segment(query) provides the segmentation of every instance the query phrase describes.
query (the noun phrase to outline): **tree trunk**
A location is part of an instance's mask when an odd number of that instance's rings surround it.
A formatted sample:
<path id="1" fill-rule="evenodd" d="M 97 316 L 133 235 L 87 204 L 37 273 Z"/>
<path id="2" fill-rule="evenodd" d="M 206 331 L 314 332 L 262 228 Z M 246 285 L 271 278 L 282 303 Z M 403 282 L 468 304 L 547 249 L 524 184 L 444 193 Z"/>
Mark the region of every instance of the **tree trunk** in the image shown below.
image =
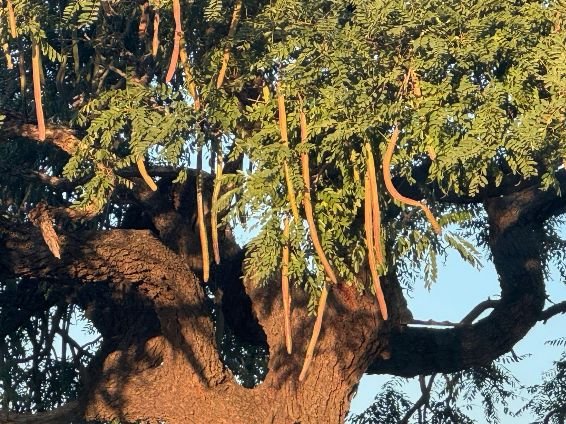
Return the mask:
<path id="1" fill-rule="evenodd" d="M 307 299 L 301 289 L 292 290 L 293 353 L 285 352 L 283 309 L 278 283 L 258 288 L 240 279 L 243 254 L 228 240 L 224 240 L 222 266 L 213 271 L 213 288 L 224 295 L 214 308 L 219 317 L 216 331 L 209 297 L 189 266 L 197 234 L 178 207 L 172 209 L 145 207 L 154 230 L 116 230 L 60 234 L 61 260 L 54 258 L 36 229 L 26 224 L 12 224 L 0 219 L 0 277 L 16 276 L 25 280 L 19 287 L 23 289 L 41 281 L 49 283 L 50 291 L 81 307 L 103 337 L 103 345 L 90 367 L 78 407 L 67 409 L 67 420 L 52 414 L 48 421 L 43 417 L 22 417 L 4 422 L 71 422 L 73 417 L 157 423 L 343 423 L 355 387 L 365 371 L 409 376 L 437 372 L 453 372 L 467 367 L 485 364 L 507 351 L 540 319 L 544 300 L 541 243 L 544 219 L 563 207 L 563 203 L 534 188 L 485 201 L 490 227 L 490 246 L 500 278 L 501 298 L 488 317 L 445 330 L 406 327 L 410 317 L 399 283 L 393 273 L 382 281 L 391 314 L 388 322 L 381 322 L 374 297 L 343 284 L 332 286 L 314 359 L 304 381 L 298 379 L 315 318 L 306 314 Z M 269 349 L 266 378 L 254 388 L 243 388 L 223 363 L 216 341 L 221 339 L 221 321 L 242 340 Z M 178 194 L 176 205 L 190 202 Z M 37 295 L 33 302 L 45 302 L 49 299 Z M 23 310 L 20 322 L 27 320 L 29 313 Z M 158 204 L 164 205 L 164 198 L 157 197 Z"/>
<path id="2" fill-rule="evenodd" d="M 92 378 L 87 385 L 90 389 L 83 401 L 86 419 L 118 417 L 125 421 L 141 420 L 149 422 L 186 423 L 343 423 L 356 385 L 364 372 L 380 351 L 385 353 L 386 347 L 378 338 L 380 322 L 373 299 L 357 294 L 354 289 L 343 286 L 332 290 L 314 360 L 304 381 L 298 379 L 314 319 L 305 314 L 306 299 L 299 291 L 293 293 L 294 310 L 292 316 L 293 324 L 294 352 L 288 355 L 284 344 L 282 303 L 276 284 L 263 288 L 246 287 L 253 305 L 255 315 L 265 333 L 269 350 L 268 372 L 264 381 L 252 389 L 239 386 L 229 370 L 223 367 L 215 345 L 214 328 L 207 316 L 203 292 L 195 279 L 179 278 L 179 284 L 170 284 L 166 291 L 169 298 L 155 306 L 162 334 L 146 337 L 122 335 L 118 346 L 108 347 L 91 369 Z M 170 275 L 172 268 L 164 266 L 157 272 Z M 163 297 L 160 292 L 154 299 Z"/>

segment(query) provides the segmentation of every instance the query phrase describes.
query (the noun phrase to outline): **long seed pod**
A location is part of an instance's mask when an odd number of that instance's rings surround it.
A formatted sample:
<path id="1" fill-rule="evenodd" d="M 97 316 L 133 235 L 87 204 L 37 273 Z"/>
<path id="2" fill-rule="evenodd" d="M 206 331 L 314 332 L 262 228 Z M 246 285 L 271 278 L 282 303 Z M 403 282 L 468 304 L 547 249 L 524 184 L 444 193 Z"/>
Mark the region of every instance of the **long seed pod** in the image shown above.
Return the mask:
<path id="1" fill-rule="evenodd" d="M 383 159 L 383 173 L 385 186 L 392 197 L 400 202 L 421 208 L 432 226 L 434 232 L 438 235 L 442 233 L 442 228 L 430 210 L 425 204 L 400 194 L 394 186 L 392 182 L 391 170 L 390 169 L 391 161 L 399 134 L 399 129 L 396 125 L 388 143 L 386 152 Z"/>
<path id="2" fill-rule="evenodd" d="M 59 68 L 56 75 L 56 86 L 59 93 L 61 93 L 64 89 L 64 80 L 65 78 L 67 61 L 68 61 L 67 51 L 64 50 L 62 60 L 59 66 Z"/>
<path id="3" fill-rule="evenodd" d="M 173 12 L 175 24 L 174 44 L 170 63 L 169 68 L 166 75 L 165 82 L 168 83 L 172 78 L 174 74 L 176 69 L 179 56 L 180 46 L 180 39 L 182 34 L 181 19 L 181 8 L 179 0 L 173 0 Z"/>
<path id="4" fill-rule="evenodd" d="M 2 48 L 4 51 L 5 58 L 7 63 L 7 69 L 11 70 L 12 68 L 13 70 L 13 63 L 8 43 L 3 43 Z"/>
<path id="5" fill-rule="evenodd" d="M 15 15 L 13 7 L 11 0 L 7 0 L 6 3 L 7 10 L 8 16 L 8 20 L 10 31 L 11 37 L 15 39 L 18 35 L 18 34 Z"/>
<path id="6" fill-rule="evenodd" d="M 222 64 L 221 68 L 218 75 L 217 80 L 216 86 L 218 90 L 222 86 L 225 76 L 230 56 L 230 50 L 233 38 L 235 34 L 238 23 L 240 18 L 242 5 L 242 0 L 235 0 L 234 8 L 230 25 L 227 38 L 228 38 L 227 42 L 224 48 Z"/>
<path id="7" fill-rule="evenodd" d="M 318 307 L 316 320 L 314 326 L 312 335 L 308 345 L 302 369 L 299 377 L 299 381 L 303 381 L 306 375 L 312 361 L 316 345 L 320 332 L 328 295 L 328 291 L 325 285 L 322 290 L 320 299 Z"/>
<path id="8" fill-rule="evenodd" d="M 23 50 L 23 46 L 20 40 L 18 44 L 18 66 L 19 74 L 20 92 L 25 104 L 26 95 L 27 81 L 25 65 L 24 60 Z"/>
<path id="9" fill-rule="evenodd" d="M 78 83 L 80 79 L 80 61 L 78 41 L 77 30 L 73 28 L 72 33 L 72 51 L 75 79 L 76 83 Z"/>
<path id="10" fill-rule="evenodd" d="M 214 258 L 216 264 L 220 264 L 221 259 L 220 254 L 218 234 L 218 218 L 217 220 L 218 213 L 217 206 L 218 198 L 220 193 L 221 185 L 221 181 L 223 169 L 222 160 L 222 155 L 218 151 L 216 167 L 216 172 L 211 202 L 211 234 Z"/>
<path id="11" fill-rule="evenodd" d="M 197 218 L 201 248 L 202 258 L 203 279 L 204 283 L 208 282 L 209 276 L 209 267 L 210 265 L 209 260 L 208 241 L 204 217 L 203 193 L 202 192 L 203 188 L 202 165 L 202 149 L 200 149 L 197 156 L 197 167 L 198 171 L 197 180 Z"/>
<path id="12" fill-rule="evenodd" d="M 283 164 L 284 176 L 287 186 L 288 198 L 293 216 L 296 222 L 299 222 L 299 214 L 297 205 L 295 192 L 287 161 L 285 160 Z M 287 122 L 285 106 L 284 96 L 279 89 L 278 96 L 278 108 L 279 126 L 282 143 L 288 146 Z"/>
<path id="13" fill-rule="evenodd" d="M 282 295 L 284 311 L 284 330 L 287 350 L 288 354 L 292 354 L 292 344 L 291 321 L 290 317 L 291 315 L 291 302 L 289 286 L 289 258 L 290 254 L 289 249 L 289 235 L 290 231 L 289 226 L 289 220 L 286 216 L 284 220 L 284 229 L 283 231 L 284 243 L 282 251 L 282 268 L 281 273 Z"/>
<path id="14" fill-rule="evenodd" d="M 158 8 L 156 8 L 154 14 L 153 24 L 152 47 L 152 56 L 156 58 L 158 51 L 160 43 L 159 36 L 160 13 Z"/>
<path id="15" fill-rule="evenodd" d="M 157 190 L 157 186 L 151 177 L 148 173 L 145 166 L 144 162 L 145 161 L 141 158 L 136 161 L 136 163 L 137 167 L 145 183 L 149 186 L 152 191 L 156 191 Z"/>
<path id="16" fill-rule="evenodd" d="M 375 164 L 370 143 L 366 143 L 367 160 L 366 162 L 369 175 L 371 190 L 372 218 L 373 228 L 373 242 L 376 254 L 376 258 L 379 264 L 383 265 L 384 261 L 384 257 L 381 245 L 381 216 L 380 212 Z"/>
<path id="17" fill-rule="evenodd" d="M 196 86 L 186 52 L 184 45 L 180 49 L 179 55 L 185 76 L 185 82 L 190 95 L 193 99 L 193 103 L 194 109 L 198 111 L 200 108 L 200 101 Z"/>
<path id="18" fill-rule="evenodd" d="M 365 199 L 364 206 L 364 224 L 366 239 L 366 244 L 368 251 L 368 259 L 370 271 L 375 293 L 379 306 L 381 314 L 384 320 L 388 320 L 388 312 L 387 307 L 377 271 L 377 265 L 374 251 L 373 238 L 372 209 L 372 203 L 371 184 L 369 176 L 367 172 L 364 179 L 365 185 L 364 184 L 365 191 L 364 195 Z"/>
<path id="19" fill-rule="evenodd" d="M 34 98 L 36 110 L 36 114 L 38 125 L 38 139 L 42 141 L 46 138 L 46 133 L 41 93 L 41 80 L 40 57 L 40 51 L 39 44 L 34 40 L 32 40 L 32 70 L 34 93 Z"/>
<path id="20" fill-rule="evenodd" d="M 303 181 L 304 185 L 303 204 L 305 210 L 305 214 L 314 248 L 322 264 L 326 274 L 332 283 L 337 284 L 337 279 L 333 270 L 326 256 L 319 240 L 318 234 L 314 220 L 314 216 L 310 191 L 310 182 L 309 161 L 307 153 L 301 153 L 301 164 Z M 308 137 L 308 130 L 306 116 L 301 107 L 300 118 L 301 144 L 305 144 Z"/>

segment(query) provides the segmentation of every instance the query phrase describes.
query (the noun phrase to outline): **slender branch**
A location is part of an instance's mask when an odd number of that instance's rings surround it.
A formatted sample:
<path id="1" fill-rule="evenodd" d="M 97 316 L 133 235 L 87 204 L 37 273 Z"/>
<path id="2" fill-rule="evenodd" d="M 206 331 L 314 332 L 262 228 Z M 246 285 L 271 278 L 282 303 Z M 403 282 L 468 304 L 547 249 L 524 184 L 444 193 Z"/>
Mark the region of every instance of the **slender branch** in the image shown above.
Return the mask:
<path id="1" fill-rule="evenodd" d="M 430 396 L 431 391 L 436 374 L 431 375 L 427 384 L 425 384 L 425 375 L 419 375 L 419 381 L 421 389 L 421 396 L 413 406 L 407 411 L 405 415 L 400 422 L 400 424 L 407 424 L 412 415 L 419 409 L 424 406 L 429 402 Z"/>
<path id="2" fill-rule="evenodd" d="M 480 303 L 473 308 L 462 320 L 458 325 L 467 325 L 472 324 L 474 320 L 476 320 L 486 309 L 495 308 L 499 304 L 499 300 L 494 300 L 488 299 Z"/>
<path id="3" fill-rule="evenodd" d="M 412 325 L 419 325 L 434 326 L 455 327 L 459 325 L 461 324 L 459 323 L 448 321 L 436 321 L 431 319 L 427 320 L 419 320 L 413 319 L 407 324 Z"/>
<path id="4" fill-rule="evenodd" d="M 558 314 L 562 314 L 566 313 L 566 300 L 561 302 L 553 305 L 541 312 L 540 316 L 539 321 L 543 321 L 545 323 L 551 318 L 556 315 Z"/>

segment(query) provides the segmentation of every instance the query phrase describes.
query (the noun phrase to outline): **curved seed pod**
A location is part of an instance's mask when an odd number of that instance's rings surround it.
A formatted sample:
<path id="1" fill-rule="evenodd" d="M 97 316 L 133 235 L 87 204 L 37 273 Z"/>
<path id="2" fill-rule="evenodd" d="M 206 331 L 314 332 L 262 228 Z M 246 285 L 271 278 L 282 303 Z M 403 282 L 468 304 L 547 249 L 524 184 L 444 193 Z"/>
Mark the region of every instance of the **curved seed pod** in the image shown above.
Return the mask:
<path id="1" fill-rule="evenodd" d="M 32 70 L 34 94 L 34 98 L 36 109 L 36 114 L 38 125 L 38 137 L 42 142 L 46 136 L 46 132 L 41 94 L 41 78 L 40 55 L 40 51 L 39 44 L 34 40 L 32 40 Z"/>
<path id="2" fill-rule="evenodd" d="M 373 228 L 373 242 L 376 254 L 376 259 L 380 265 L 384 265 L 384 257 L 381 245 L 381 219 L 379 203 L 376 172 L 372 149 L 370 143 L 366 143 L 367 160 L 366 162 L 369 175 L 371 190 L 372 218 Z"/>
<path id="3" fill-rule="evenodd" d="M 158 8 L 155 10 L 153 24 L 152 47 L 152 56 L 155 57 L 157 55 L 160 43 L 159 36 L 159 29 L 160 19 L 159 10 Z"/>
<path id="4" fill-rule="evenodd" d="M 301 153 L 301 161 L 302 175 L 305 189 L 303 196 L 303 205 L 305 210 L 305 214 L 314 248 L 322 264 L 326 274 L 332 283 L 337 284 L 337 278 L 324 252 L 320 242 L 314 220 L 314 216 L 310 191 L 310 182 L 309 161 L 307 153 Z M 305 144 L 308 137 L 308 132 L 306 116 L 301 107 L 300 117 L 301 143 Z"/>
<path id="5" fill-rule="evenodd" d="M 211 234 L 213 249 L 214 259 L 216 264 L 220 264 L 220 255 L 218 235 L 218 222 L 217 218 L 218 214 L 217 206 L 218 198 L 220 193 L 221 185 L 222 171 L 223 173 L 222 158 L 220 151 L 217 156 L 216 171 L 213 192 L 211 202 Z"/>
<path id="6" fill-rule="evenodd" d="M 166 83 L 170 82 L 174 74 L 176 69 L 179 56 L 180 44 L 180 39 L 182 34 L 181 19 L 181 8 L 179 0 L 173 0 L 173 12 L 175 24 L 174 44 L 170 63 L 165 79 Z"/>
<path id="7" fill-rule="evenodd" d="M 6 5 L 8 16 L 8 21 L 10 30 L 10 34 L 12 38 L 17 38 L 18 34 L 15 15 L 13 7 L 11 0 L 6 0 Z"/>
<path id="8" fill-rule="evenodd" d="M 78 83 L 80 79 L 80 60 L 78 42 L 77 30 L 73 28 L 72 33 L 72 50 L 73 62 L 75 77 L 75 81 Z"/>
<path id="9" fill-rule="evenodd" d="M 291 300 L 289 286 L 289 258 L 290 254 L 289 249 L 289 221 L 287 217 L 284 218 L 284 229 L 283 231 L 284 243 L 282 251 L 282 267 L 281 274 L 282 296 L 284 311 L 284 327 L 286 346 L 288 354 L 292 354 L 292 343 L 291 320 L 290 318 L 291 314 Z"/>
<path id="10" fill-rule="evenodd" d="M 217 78 L 216 88 L 218 89 L 222 86 L 225 76 L 227 68 L 230 55 L 230 48 L 232 40 L 235 34 L 236 30 L 241 14 L 242 0 L 236 0 L 228 33 L 228 40 L 226 45 L 224 48 L 222 65 Z"/>
<path id="11" fill-rule="evenodd" d="M 399 130 L 398 126 L 395 126 L 393 133 L 388 143 L 387 149 L 383 159 L 383 173 L 385 186 L 392 197 L 400 202 L 413 206 L 420 207 L 429 221 L 435 233 L 438 235 L 442 233 L 442 229 L 429 208 L 425 204 L 400 194 L 394 186 L 392 182 L 391 171 L 390 169 L 391 161 L 399 134 Z"/>
<path id="12" fill-rule="evenodd" d="M 296 201 L 296 196 L 287 161 L 285 160 L 283 164 L 284 176 L 287 186 L 288 198 L 293 216 L 296 222 L 299 222 L 300 218 Z M 288 144 L 287 122 L 285 106 L 284 96 L 279 89 L 278 98 L 278 108 L 279 126 L 282 143 L 286 145 Z"/>
<path id="13" fill-rule="evenodd" d="M 148 173 L 145 166 L 144 162 L 145 161 L 141 158 L 136 161 L 136 163 L 137 167 L 145 183 L 149 186 L 152 191 L 156 191 L 157 187 L 155 183 L 151 177 Z"/>
<path id="14" fill-rule="evenodd" d="M 201 246 L 203 274 L 203 281 L 208 283 L 209 275 L 209 268 L 210 266 L 208 246 L 208 241 L 204 217 L 204 211 L 202 187 L 203 186 L 202 167 L 202 149 L 200 149 L 197 156 L 197 167 L 198 171 L 197 180 L 197 219 L 199 230 L 199 234 Z"/>
<path id="15" fill-rule="evenodd" d="M 180 50 L 179 55 L 185 76 L 185 82 L 187 86 L 189 93 L 193 99 L 193 103 L 194 109 L 198 111 L 200 108 L 200 101 L 192 73 L 191 69 L 186 52 L 183 45 Z"/>
<path id="16" fill-rule="evenodd" d="M 322 290 L 317 311 L 317 315 L 313 330 L 313 332 L 308 346 L 303 365 L 299 378 L 299 381 L 303 381 L 306 375 L 312 361 L 316 345 L 320 332 L 328 295 L 328 291 L 326 285 L 325 285 Z"/>
<path id="17" fill-rule="evenodd" d="M 365 197 L 364 206 L 364 226 L 366 237 L 366 244 L 368 251 L 368 261 L 375 294 L 377 298 L 381 314 L 384 320 L 388 320 L 388 311 L 383 292 L 380 284 L 379 275 L 377 271 L 376 260 L 374 250 L 373 240 L 372 207 L 372 203 L 371 184 L 369 176 L 367 172 L 364 180 L 365 184 L 364 186 L 365 190 L 364 197 Z"/>

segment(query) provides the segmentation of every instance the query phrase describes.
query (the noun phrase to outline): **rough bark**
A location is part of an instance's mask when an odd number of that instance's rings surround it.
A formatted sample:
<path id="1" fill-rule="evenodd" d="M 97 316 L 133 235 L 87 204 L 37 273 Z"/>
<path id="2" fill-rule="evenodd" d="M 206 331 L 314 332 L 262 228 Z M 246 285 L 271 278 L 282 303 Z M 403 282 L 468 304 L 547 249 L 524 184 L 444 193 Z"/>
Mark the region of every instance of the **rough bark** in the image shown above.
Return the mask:
<path id="1" fill-rule="evenodd" d="M 197 422 L 227 422 L 236 423 L 341 422 L 347 412 L 352 389 L 375 356 L 384 348 L 378 337 L 379 322 L 373 300 L 343 286 L 334 290 L 314 363 L 305 381 L 299 385 L 297 378 L 313 319 L 304 315 L 305 300 L 296 292 L 293 327 L 297 347 L 292 357 L 285 354 L 281 318 L 281 298 L 271 289 L 246 287 L 258 321 L 266 335 L 270 349 L 269 372 L 265 381 L 254 389 L 245 389 L 235 382 L 230 372 L 223 367 L 215 345 L 214 330 L 201 285 L 178 255 L 167 248 L 147 230 L 117 230 L 61 236 L 62 260 L 54 258 L 43 243 L 37 231 L 31 227 L 15 227 L 2 223 L 0 275 L 18 275 L 28 278 L 50 280 L 55 286 L 60 281 L 73 282 L 77 287 L 76 297 L 80 299 L 89 316 L 106 339 L 102 349 L 92 366 L 86 392 L 81 403 L 84 416 L 91 419 L 118 417 L 123 420 L 140 419 L 155 422 L 160 418 L 172 423 Z"/>

